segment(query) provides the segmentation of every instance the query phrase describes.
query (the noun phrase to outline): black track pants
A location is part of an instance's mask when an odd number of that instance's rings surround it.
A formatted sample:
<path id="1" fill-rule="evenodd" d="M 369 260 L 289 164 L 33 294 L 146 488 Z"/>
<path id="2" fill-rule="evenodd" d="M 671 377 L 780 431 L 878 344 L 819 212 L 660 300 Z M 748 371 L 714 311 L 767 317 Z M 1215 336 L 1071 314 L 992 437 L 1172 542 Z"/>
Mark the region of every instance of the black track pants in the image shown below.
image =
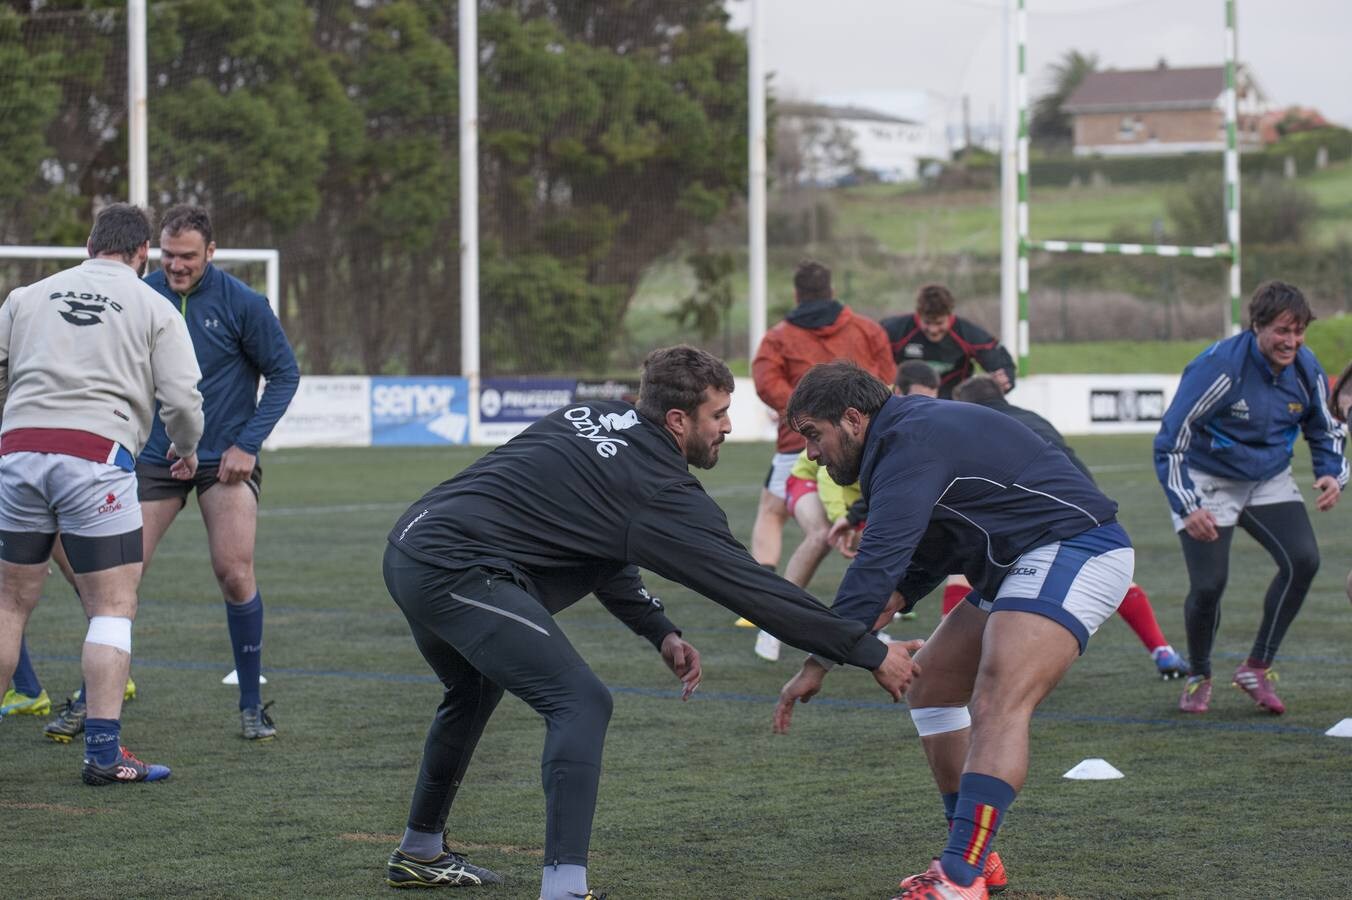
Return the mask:
<path id="1" fill-rule="evenodd" d="M 1238 524 L 1263 546 L 1277 564 L 1278 570 L 1265 595 L 1263 617 L 1250 654 L 1255 661 L 1271 663 L 1286 632 L 1301 606 L 1319 566 L 1318 545 L 1304 504 L 1292 502 L 1248 507 L 1241 512 Z M 1227 582 L 1233 527 L 1222 527 L 1217 541 L 1198 542 L 1183 532 L 1179 533 L 1190 582 L 1185 608 L 1185 618 L 1191 667 L 1194 674 L 1210 676 L 1211 672 L 1211 650 L 1220 619 L 1219 604 Z"/>
<path id="2" fill-rule="evenodd" d="M 390 546 L 385 553 L 384 574 L 387 587 L 409 622 L 417 646 L 446 689 L 429 731 L 407 825 L 419 831 L 442 831 L 456 792 L 487 721 L 505 689 L 523 700 L 546 719 L 547 731 L 540 773 L 546 797 L 545 864 L 586 865 L 605 735 L 612 709 L 610 692 L 591 671 L 538 600 L 503 575 L 485 569 L 449 570 L 419 562 Z"/>

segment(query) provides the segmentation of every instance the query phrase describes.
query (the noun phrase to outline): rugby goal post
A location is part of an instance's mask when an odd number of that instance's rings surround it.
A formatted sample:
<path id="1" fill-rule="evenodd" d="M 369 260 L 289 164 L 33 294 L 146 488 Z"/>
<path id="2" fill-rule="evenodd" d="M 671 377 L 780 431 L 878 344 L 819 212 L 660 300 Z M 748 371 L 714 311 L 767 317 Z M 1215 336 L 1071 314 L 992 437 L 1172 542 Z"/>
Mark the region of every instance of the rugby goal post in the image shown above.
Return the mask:
<path id="1" fill-rule="evenodd" d="M 262 262 L 265 266 L 265 294 L 275 315 L 279 315 L 280 275 L 280 254 L 276 249 L 217 249 L 214 254 L 213 262 Z M 86 247 L 6 245 L 0 247 L 0 259 L 37 260 L 82 260 L 89 257 Z M 150 261 L 157 261 L 160 256 L 159 248 L 150 248 Z"/>
<path id="2" fill-rule="evenodd" d="M 1029 96 L 1026 67 L 1027 25 L 1026 0 L 1006 0 L 1006 66 L 1007 110 L 1002 158 L 1002 338 L 1008 347 L 1013 333 L 1019 375 L 1028 374 L 1029 336 L 1029 268 L 1031 252 L 1140 255 L 1228 259 L 1228 307 L 1224 325 L 1229 336 L 1239 332 L 1241 319 L 1240 167 L 1238 146 L 1236 0 L 1224 0 L 1224 83 L 1220 100 L 1225 138 L 1222 156 L 1222 178 L 1226 233 L 1224 242 L 1203 246 L 1186 246 L 1074 240 L 1033 240 L 1029 233 Z"/>

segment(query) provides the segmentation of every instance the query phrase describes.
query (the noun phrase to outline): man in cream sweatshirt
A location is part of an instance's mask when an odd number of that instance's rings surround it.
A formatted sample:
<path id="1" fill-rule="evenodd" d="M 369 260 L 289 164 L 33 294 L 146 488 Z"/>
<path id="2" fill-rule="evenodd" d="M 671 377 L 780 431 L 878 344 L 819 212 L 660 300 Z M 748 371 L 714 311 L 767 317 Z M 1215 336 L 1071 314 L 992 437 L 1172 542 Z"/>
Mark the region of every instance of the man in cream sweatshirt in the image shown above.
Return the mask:
<path id="1" fill-rule="evenodd" d="M 142 522 L 133 459 L 147 439 L 157 401 L 171 440 L 174 476 L 189 479 L 196 469 L 196 449 L 203 430 L 202 398 L 196 387 L 201 376 L 185 323 L 140 277 L 148 260 L 151 226 L 144 211 L 126 204 L 113 204 L 98 214 L 87 244 L 90 260 L 12 293 L 0 309 L 0 398 L 4 402 L 0 431 L 0 684 L 8 683 L 17 662 L 21 635 L 40 594 L 57 533 L 70 561 L 90 625 L 81 654 L 88 706 L 82 780 L 91 785 L 163 780 L 170 768 L 141 762 L 120 744 L 120 710 L 130 662 L 131 634 L 142 567 Z"/>

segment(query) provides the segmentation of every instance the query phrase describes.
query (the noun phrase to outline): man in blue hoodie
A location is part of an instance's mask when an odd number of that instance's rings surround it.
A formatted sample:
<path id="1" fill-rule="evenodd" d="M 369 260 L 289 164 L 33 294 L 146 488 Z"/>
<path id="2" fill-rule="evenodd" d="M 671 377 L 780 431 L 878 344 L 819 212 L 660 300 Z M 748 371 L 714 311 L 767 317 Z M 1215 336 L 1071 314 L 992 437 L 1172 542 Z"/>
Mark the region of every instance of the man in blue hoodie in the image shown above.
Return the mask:
<path id="1" fill-rule="evenodd" d="M 838 484 L 858 481 L 870 509 L 858 552 L 838 590 L 832 612 L 874 628 L 890 619 L 893 588 L 908 606 L 954 572 L 964 574 L 974 589 L 943 621 L 915 658 L 923 673 L 912 682 L 906 697 L 951 824 L 945 849 L 926 872 L 902 881 L 900 899 L 982 900 L 999 872 L 990 848 L 1002 820 L 1027 774 L 1031 714 L 1084 650 L 1091 635 L 1115 611 L 1132 580 L 1135 551 L 1116 517 L 1117 507 L 1060 450 L 1009 417 L 988 408 L 921 397 L 893 397 L 888 387 L 851 363 L 835 362 L 814 367 L 799 382 L 788 405 L 788 418 L 805 440 L 808 458 L 821 462 Z M 818 693 L 828 666 L 812 657 L 783 689 L 775 713 L 775 731 L 787 731 L 795 705 Z"/>
<path id="2" fill-rule="evenodd" d="M 1157 474 L 1170 505 L 1191 583 L 1184 610 L 1192 674 L 1178 703 L 1182 712 L 1206 713 L 1211 697 L 1211 651 L 1219 618 L 1219 603 L 1227 580 L 1230 545 L 1236 525 L 1246 530 L 1272 557 L 1279 569 L 1265 596 L 1263 619 L 1248 658 L 1236 670 L 1231 680 L 1269 714 L 1281 715 L 1286 707 L 1271 686 L 1276 674 L 1270 670 L 1282 638 L 1301 606 L 1319 565 L 1318 545 L 1290 464 L 1296 436 L 1303 432 L 1311 451 L 1319 511 L 1332 510 L 1349 478 L 1342 431 L 1330 414 L 1327 380 L 1313 353 L 1303 346 L 1306 327 L 1314 317 L 1305 297 L 1297 287 L 1277 280 L 1260 284 L 1250 301 L 1250 329 L 1211 346 L 1186 367 L 1153 445 Z"/>
<path id="3" fill-rule="evenodd" d="M 146 280 L 185 316 L 203 376 L 201 383 L 206 421 L 197 474 L 191 482 L 172 479 L 164 463 L 167 438 L 158 414 L 136 467 L 144 518 L 145 563 L 148 568 L 155 548 L 195 488 L 206 529 L 212 566 L 226 604 L 227 622 L 239 681 L 242 734 L 248 740 L 272 739 L 276 730 L 260 697 L 263 606 L 254 571 L 254 550 L 262 471 L 257 458 L 262 444 L 286 410 L 300 382 L 296 357 L 267 298 L 210 263 L 216 247 L 209 214 L 200 207 L 181 205 L 167 211 L 160 226 L 161 269 Z M 257 394 L 260 376 L 266 383 L 261 397 Z"/>

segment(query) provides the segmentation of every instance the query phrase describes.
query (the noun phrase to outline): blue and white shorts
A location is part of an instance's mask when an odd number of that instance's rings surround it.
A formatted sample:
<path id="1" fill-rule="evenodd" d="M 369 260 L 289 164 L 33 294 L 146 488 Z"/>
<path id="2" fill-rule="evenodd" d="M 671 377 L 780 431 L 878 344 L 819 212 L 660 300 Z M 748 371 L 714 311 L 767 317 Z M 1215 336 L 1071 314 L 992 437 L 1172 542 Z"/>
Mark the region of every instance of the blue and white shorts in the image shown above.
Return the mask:
<path id="1" fill-rule="evenodd" d="M 1008 571 L 992 603 L 974 591 L 966 598 L 985 612 L 1008 610 L 1031 612 L 1050 618 L 1066 627 L 1075 637 L 1083 654 L 1089 638 L 1105 620 L 1113 615 L 1133 581 L 1134 553 L 1129 536 L 1119 524 L 1113 522 L 1024 553 Z"/>

